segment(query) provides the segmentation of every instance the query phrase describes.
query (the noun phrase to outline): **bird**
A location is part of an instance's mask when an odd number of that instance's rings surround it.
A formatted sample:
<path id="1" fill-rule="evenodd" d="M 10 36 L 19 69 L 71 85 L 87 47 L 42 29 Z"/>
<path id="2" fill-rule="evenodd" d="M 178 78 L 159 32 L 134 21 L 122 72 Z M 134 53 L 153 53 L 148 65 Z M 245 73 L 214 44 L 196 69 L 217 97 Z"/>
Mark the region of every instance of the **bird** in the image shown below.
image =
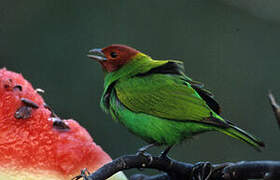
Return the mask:
<path id="1" fill-rule="evenodd" d="M 249 133 L 234 125 L 231 121 L 224 119 L 221 115 L 221 108 L 209 90 L 205 88 L 203 83 L 194 80 L 186 75 L 183 62 L 176 60 L 156 60 L 145 54 L 131 47 L 120 44 L 113 44 L 103 48 L 98 48 L 89 50 L 88 57 L 100 63 L 105 74 L 104 81 L 104 89 L 100 103 L 102 109 L 107 113 L 111 114 L 112 118 L 127 128 L 130 132 L 146 141 L 149 144 L 139 149 L 139 152 L 143 152 L 153 146 L 168 146 L 162 153 L 164 157 L 174 145 L 182 143 L 183 141 L 201 133 L 212 131 L 217 131 L 242 141 L 250 145 L 259 151 L 266 145 L 263 142 Z"/>

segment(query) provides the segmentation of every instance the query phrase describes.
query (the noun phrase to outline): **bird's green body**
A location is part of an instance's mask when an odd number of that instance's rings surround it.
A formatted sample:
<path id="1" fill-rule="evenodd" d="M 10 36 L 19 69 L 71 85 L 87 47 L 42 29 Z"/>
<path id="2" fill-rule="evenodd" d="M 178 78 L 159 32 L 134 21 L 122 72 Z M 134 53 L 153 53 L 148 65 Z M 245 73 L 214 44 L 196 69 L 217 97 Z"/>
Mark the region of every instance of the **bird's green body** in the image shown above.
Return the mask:
<path id="1" fill-rule="evenodd" d="M 253 136 L 235 126 L 230 122 L 223 119 L 219 114 L 220 108 L 217 102 L 213 99 L 212 95 L 208 90 L 204 89 L 202 84 L 193 80 L 185 75 L 182 62 L 171 60 L 155 60 L 144 54 L 139 52 L 132 57 L 130 61 L 123 65 L 118 69 L 111 72 L 105 72 L 104 90 L 101 101 L 101 107 L 112 115 L 113 119 L 117 120 L 127 128 L 134 134 L 142 138 L 147 142 L 170 146 L 178 143 L 197 134 L 208 131 L 218 131 L 238 139 L 249 144 L 257 149 L 264 144 Z"/>
<path id="2" fill-rule="evenodd" d="M 97 60 L 102 64 L 105 74 L 104 91 L 101 100 L 101 105 L 102 109 L 111 114 L 113 118 L 121 123 L 134 134 L 151 143 L 171 146 L 180 142 L 197 134 L 208 131 L 218 131 L 250 144 L 258 150 L 260 146 L 265 145 L 255 137 L 233 125 L 232 123 L 223 119 L 220 115 L 220 108 L 217 102 L 213 98 L 212 94 L 207 90 L 203 88 L 203 84 L 193 80 L 184 74 L 183 62 L 171 60 L 154 60 L 150 57 L 132 48 L 121 45 L 113 45 L 101 50 L 97 49 L 91 50 L 90 58 Z"/>

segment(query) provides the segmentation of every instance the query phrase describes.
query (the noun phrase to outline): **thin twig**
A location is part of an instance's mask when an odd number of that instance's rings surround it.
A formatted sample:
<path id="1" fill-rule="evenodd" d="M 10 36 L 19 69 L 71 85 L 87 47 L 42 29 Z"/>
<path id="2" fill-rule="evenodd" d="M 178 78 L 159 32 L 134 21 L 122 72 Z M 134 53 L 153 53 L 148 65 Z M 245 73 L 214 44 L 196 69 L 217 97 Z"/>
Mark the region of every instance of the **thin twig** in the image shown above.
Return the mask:
<path id="1" fill-rule="evenodd" d="M 277 103 L 274 96 L 271 92 L 268 93 L 268 97 L 270 101 L 270 103 L 271 105 L 276 118 L 278 123 L 279 129 L 280 127 L 280 107 Z"/>

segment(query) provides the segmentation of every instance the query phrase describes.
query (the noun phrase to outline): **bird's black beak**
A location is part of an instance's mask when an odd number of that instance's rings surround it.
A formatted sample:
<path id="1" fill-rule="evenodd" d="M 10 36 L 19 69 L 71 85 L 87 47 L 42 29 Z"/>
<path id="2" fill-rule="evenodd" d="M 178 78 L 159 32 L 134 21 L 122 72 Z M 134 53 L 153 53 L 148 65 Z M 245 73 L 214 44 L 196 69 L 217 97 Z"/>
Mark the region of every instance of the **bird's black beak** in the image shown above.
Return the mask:
<path id="1" fill-rule="evenodd" d="M 102 49 L 91 49 L 93 50 L 89 50 L 87 57 L 88 55 L 88 57 L 97 61 L 106 61 L 107 59 L 105 55 L 102 51 Z"/>

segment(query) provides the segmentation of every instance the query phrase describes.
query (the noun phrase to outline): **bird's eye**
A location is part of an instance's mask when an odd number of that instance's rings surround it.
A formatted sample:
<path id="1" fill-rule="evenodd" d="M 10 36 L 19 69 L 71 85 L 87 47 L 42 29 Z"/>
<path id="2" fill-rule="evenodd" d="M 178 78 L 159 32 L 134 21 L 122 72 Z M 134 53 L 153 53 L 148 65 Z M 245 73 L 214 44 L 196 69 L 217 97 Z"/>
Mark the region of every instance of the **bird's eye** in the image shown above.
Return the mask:
<path id="1" fill-rule="evenodd" d="M 112 58 L 116 58 L 118 56 L 116 52 L 111 52 L 110 55 Z"/>

